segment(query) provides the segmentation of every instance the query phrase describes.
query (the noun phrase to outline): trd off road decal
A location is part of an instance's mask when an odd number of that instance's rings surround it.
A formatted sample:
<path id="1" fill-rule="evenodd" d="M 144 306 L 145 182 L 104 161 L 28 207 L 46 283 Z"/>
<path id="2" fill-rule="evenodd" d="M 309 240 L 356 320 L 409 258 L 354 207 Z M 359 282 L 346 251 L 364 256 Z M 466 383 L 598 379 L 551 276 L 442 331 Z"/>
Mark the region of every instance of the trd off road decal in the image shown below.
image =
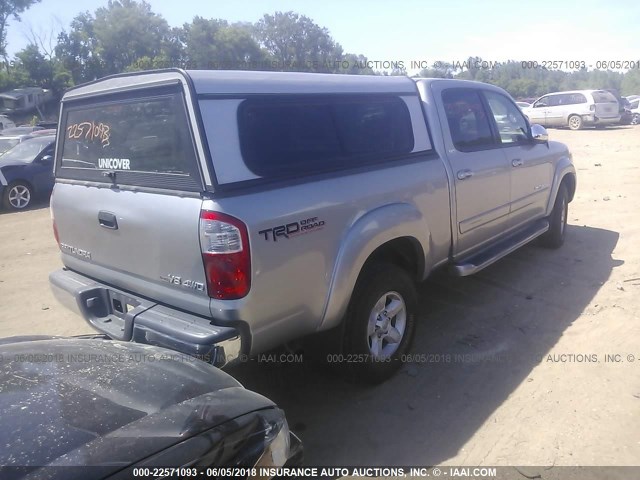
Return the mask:
<path id="1" fill-rule="evenodd" d="M 317 218 L 319 217 L 313 217 L 311 218 L 290 223 L 259 231 L 258 234 L 262 236 L 266 241 L 273 240 L 275 243 L 280 238 L 290 239 L 289 238 L 308 233 L 322 229 L 326 222 Z"/>

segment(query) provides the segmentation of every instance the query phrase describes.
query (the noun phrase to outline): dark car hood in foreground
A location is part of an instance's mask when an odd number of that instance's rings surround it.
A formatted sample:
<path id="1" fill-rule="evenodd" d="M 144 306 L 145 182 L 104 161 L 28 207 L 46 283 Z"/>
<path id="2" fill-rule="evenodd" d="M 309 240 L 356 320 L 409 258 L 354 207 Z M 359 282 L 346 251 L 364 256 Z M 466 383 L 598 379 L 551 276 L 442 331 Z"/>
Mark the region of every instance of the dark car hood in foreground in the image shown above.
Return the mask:
<path id="1" fill-rule="evenodd" d="M 161 348 L 131 343 L 92 339 L 56 339 L 36 340 L 22 339 L 0 341 L 0 465 L 25 466 L 66 465 L 110 465 L 116 470 L 220 424 L 249 412 L 275 406 L 271 401 L 244 388 L 230 376 L 210 365 L 187 356 Z"/>
<path id="2" fill-rule="evenodd" d="M 13 160 L 9 160 L 3 161 L 2 156 L 1 154 L 0 157 L 0 168 L 4 167 L 17 166 L 23 166 L 27 165 L 27 163 L 19 161 Z"/>

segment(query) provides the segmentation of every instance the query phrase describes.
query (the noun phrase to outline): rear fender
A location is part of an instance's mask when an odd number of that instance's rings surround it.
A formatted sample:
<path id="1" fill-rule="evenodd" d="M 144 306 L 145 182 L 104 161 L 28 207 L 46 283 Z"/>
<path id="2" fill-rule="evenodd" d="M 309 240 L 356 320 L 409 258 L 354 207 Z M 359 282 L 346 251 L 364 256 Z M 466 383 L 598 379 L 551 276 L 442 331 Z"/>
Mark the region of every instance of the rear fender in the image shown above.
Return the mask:
<path id="1" fill-rule="evenodd" d="M 430 249 L 431 238 L 426 220 L 419 210 L 414 205 L 406 203 L 397 203 L 380 207 L 367 213 L 358 219 L 344 235 L 333 271 L 323 317 L 319 330 L 326 330 L 337 326 L 345 315 L 353 290 L 359 275 L 365 263 L 374 251 L 383 244 L 398 238 L 408 238 L 413 240 L 422 247 L 420 253 L 424 258 L 424 267 L 418 273 L 418 279 L 423 279 L 431 266 L 429 253 Z"/>

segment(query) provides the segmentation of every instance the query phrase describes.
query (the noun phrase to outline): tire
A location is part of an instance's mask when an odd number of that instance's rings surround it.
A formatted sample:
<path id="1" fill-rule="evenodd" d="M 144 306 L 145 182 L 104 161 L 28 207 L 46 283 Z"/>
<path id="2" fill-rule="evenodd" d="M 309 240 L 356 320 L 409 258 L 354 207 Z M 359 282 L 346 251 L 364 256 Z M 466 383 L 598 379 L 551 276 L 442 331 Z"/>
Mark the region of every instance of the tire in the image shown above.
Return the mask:
<path id="1" fill-rule="evenodd" d="M 633 125 L 638 125 L 640 122 L 640 114 L 634 114 L 631 120 L 630 124 Z"/>
<path id="2" fill-rule="evenodd" d="M 32 187 L 26 183 L 18 181 L 10 184 L 5 189 L 3 197 L 3 205 L 5 209 L 12 211 L 17 211 L 24 210 L 32 204 L 34 195 Z"/>
<path id="3" fill-rule="evenodd" d="M 348 309 L 344 333 L 342 354 L 352 379 L 363 383 L 377 384 L 391 377 L 403 364 L 403 356 L 409 351 L 415 332 L 415 320 L 417 309 L 417 297 L 414 282 L 405 270 L 393 264 L 387 263 L 379 263 L 367 268 L 361 275 L 356 286 Z"/>
<path id="4" fill-rule="evenodd" d="M 570 115 L 568 119 L 568 127 L 572 130 L 579 130 L 582 128 L 583 124 L 581 117 L 578 115 Z"/>
<path id="5" fill-rule="evenodd" d="M 543 247 L 548 248 L 556 249 L 562 246 L 564 242 L 566 234 L 566 228 L 568 213 L 568 194 L 566 185 L 561 184 L 559 189 L 551 215 L 548 218 L 550 226 L 549 230 L 544 234 L 540 236 L 540 243 Z"/>

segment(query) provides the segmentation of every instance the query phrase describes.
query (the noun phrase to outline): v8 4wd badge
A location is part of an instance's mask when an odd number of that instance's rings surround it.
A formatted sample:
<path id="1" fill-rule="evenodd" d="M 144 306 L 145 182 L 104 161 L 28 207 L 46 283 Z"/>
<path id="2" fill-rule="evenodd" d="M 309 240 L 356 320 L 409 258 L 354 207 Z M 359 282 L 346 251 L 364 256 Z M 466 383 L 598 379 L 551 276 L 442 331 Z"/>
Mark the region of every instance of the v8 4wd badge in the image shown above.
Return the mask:
<path id="1" fill-rule="evenodd" d="M 188 279 L 182 279 L 182 277 L 170 274 L 164 276 L 161 275 L 160 278 L 163 281 L 175 285 L 198 291 L 204 292 L 205 288 L 204 283 L 195 281 Z"/>

